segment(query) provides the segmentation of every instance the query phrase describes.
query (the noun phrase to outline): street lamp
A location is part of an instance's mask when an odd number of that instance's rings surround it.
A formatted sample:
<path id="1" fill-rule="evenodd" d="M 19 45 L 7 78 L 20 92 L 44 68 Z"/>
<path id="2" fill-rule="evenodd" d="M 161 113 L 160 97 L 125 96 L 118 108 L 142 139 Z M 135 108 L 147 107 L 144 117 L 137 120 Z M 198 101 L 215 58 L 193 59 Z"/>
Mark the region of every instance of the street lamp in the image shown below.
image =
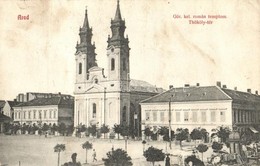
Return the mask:
<path id="1" fill-rule="evenodd" d="M 171 103 L 173 95 L 172 94 L 169 100 L 169 148 L 172 149 L 171 144 Z"/>

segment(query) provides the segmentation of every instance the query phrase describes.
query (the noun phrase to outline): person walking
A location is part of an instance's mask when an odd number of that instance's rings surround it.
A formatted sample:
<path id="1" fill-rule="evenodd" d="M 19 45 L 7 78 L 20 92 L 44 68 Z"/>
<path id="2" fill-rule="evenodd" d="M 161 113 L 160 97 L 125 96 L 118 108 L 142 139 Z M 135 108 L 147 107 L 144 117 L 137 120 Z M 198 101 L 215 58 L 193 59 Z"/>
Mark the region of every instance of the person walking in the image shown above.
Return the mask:
<path id="1" fill-rule="evenodd" d="M 96 156 L 96 152 L 94 148 L 93 150 L 93 155 L 92 153 L 93 160 L 94 161 L 92 162 L 97 161 Z"/>
<path id="2" fill-rule="evenodd" d="M 170 166 L 170 158 L 168 153 L 167 155 L 165 165 L 166 166 Z"/>

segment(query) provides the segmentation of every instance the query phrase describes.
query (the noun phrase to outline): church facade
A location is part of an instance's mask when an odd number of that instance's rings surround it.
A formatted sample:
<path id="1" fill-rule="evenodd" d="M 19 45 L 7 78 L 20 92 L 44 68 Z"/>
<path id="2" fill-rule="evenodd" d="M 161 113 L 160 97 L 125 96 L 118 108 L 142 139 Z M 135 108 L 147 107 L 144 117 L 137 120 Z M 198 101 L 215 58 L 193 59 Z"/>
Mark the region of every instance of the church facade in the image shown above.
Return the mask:
<path id="1" fill-rule="evenodd" d="M 123 124 L 138 129 L 140 126 L 140 107 L 139 103 L 143 100 L 162 92 L 163 88 L 158 88 L 144 81 L 130 79 L 130 66 L 129 61 L 130 53 L 129 40 L 124 33 L 126 28 L 125 24 L 125 20 L 122 19 L 120 9 L 119 2 L 117 2 L 116 13 L 114 19 L 111 20 L 111 27 L 112 35 L 108 36 L 106 52 L 107 64 L 107 75 L 104 74 L 104 69 L 98 66 L 96 62 L 95 44 L 92 43 L 92 29 L 89 24 L 87 10 L 85 10 L 85 16 L 83 26 L 79 29 L 80 42 L 77 43 L 75 56 L 76 64 L 76 77 L 74 93 L 75 97 L 74 120 L 74 126 L 83 125 L 89 126 L 95 124 L 99 127 L 104 124 L 109 126 L 111 128 L 116 124 Z"/>

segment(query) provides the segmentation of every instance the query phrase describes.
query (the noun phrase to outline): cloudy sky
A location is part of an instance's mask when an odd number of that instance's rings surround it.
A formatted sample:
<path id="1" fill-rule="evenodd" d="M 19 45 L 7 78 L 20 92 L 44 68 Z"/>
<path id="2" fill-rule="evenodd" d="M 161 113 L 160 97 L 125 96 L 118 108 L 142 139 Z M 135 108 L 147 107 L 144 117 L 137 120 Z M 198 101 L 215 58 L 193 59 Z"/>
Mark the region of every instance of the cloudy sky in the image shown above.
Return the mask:
<path id="1" fill-rule="evenodd" d="M 215 85 L 216 81 L 220 81 L 233 89 L 236 85 L 239 90 L 246 91 L 247 87 L 253 90 L 260 90 L 260 1 L 252 0 L 232 0 L 228 1 L 220 0 L 200 0 L 191 2 L 187 0 L 121 0 L 120 4 L 122 17 L 126 20 L 126 32 L 130 41 L 130 77 L 147 81 L 152 84 L 167 89 L 170 84 L 178 87 L 188 84 Z M 75 75 L 75 49 L 76 43 L 79 39 L 79 28 L 83 22 L 86 5 L 88 9 L 89 22 L 93 29 L 93 40 L 96 44 L 97 62 L 100 67 L 107 68 L 106 54 L 107 38 L 110 33 L 110 20 L 115 16 L 116 0 L 55 0 L 51 1 L 37 0 L 0 0 L 0 13 L 1 17 L 0 36 L 0 99 L 14 99 L 18 93 L 33 92 L 43 92 L 54 93 L 59 92 L 73 94 Z M 227 19 L 202 19 L 206 21 L 213 21 L 212 25 L 189 24 L 189 20 L 197 19 L 184 19 L 182 15 L 224 15 Z M 17 20 L 18 15 L 29 15 L 29 20 Z M 183 18 L 177 19 L 173 15 L 179 15 Z"/>

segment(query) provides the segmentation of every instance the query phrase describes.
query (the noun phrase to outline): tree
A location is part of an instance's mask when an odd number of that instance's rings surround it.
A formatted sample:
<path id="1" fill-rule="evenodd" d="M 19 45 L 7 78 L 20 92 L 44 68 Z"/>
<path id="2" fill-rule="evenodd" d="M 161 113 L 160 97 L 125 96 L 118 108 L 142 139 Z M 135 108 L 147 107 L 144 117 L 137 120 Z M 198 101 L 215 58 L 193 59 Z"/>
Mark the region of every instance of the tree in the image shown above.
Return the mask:
<path id="1" fill-rule="evenodd" d="M 51 130 L 53 134 L 57 131 L 58 131 L 58 128 L 56 124 L 54 123 L 52 127 L 51 126 Z"/>
<path id="2" fill-rule="evenodd" d="M 147 161 L 152 162 L 153 166 L 155 165 L 153 164 L 157 161 L 163 161 L 165 157 L 165 155 L 162 151 L 162 150 L 155 148 L 152 146 L 148 148 L 144 153 L 144 157 L 145 157 Z"/>
<path id="3" fill-rule="evenodd" d="M 106 134 L 107 133 L 109 132 L 109 127 L 104 124 L 103 124 L 101 128 L 100 127 L 100 132 L 104 134 L 104 139 Z"/>
<path id="4" fill-rule="evenodd" d="M 163 136 L 163 140 L 165 141 L 169 141 L 169 131 L 168 127 L 163 127 L 165 126 L 161 127 L 160 127 L 159 131 L 159 135 Z M 172 141 L 175 135 L 175 133 L 172 129 L 171 132 L 171 139 Z"/>
<path id="5" fill-rule="evenodd" d="M 48 131 L 49 130 L 49 126 L 45 123 L 44 122 L 42 129 L 44 132 Z"/>
<path id="6" fill-rule="evenodd" d="M 190 134 L 191 139 L 195 141 L 195 148 L 196 146 L 196 140 L 199 140 L 203 138 L 203 134 L 201 130 L 196 128 L 194 128 Z"/>
<path id="7" fill-rule="evenodd" d="M 88 127 L 89 134 L 90 132 L 93 137 L 96 136 L 97 133 L 97 129 L 96 125 L 92 125 Z"/>
<path id="8" fill-rule="evenodd" d="M 144 130 L 144 135 L 149 138 L 153 133 L 149 127 L 146 127 Z"/>
<path id="9" fill-rule="evenodd" d="M 115 150 L 109 151 L 107 154 L 107 158 L 103 158 L 102 160 L 104 161 L 104 165 L 107 166 L 131 166 L 133 165 L 131 161 L 132 160 L 130 156 L 128 156 L 127 152 L 121 149 L 117 149 Z"/>
<path id="10" fill-rule="evenodd" d="M 82 143 L 82 148 L 85 149 L 86 149 L 86 164 L 87 162 L 87 151 L 90 149 L 92 149 L 92 143 L 91 143 L 87 141 L 83 144 Z"/>
<path id="11" fill-rule="evenodd" d="M 214 152 L 218 152 L 223 148 L 223 144 L 217 142 L 213 142 L 212 147 L 212 148 Z"/>
<path id="12" fill-rule="evenodd" d="M 114 132 L 118 135 L 118 140 L 119 138 L 119 134 L 121 133 L 122 129 L 120 125 L 116 124 L 115 124 L 113 128 Z"/>
<path id="13" fill-rule="evenodd" d="M 59 133 L 60 133 L 64 136 L 66 131 L 66 127 L 65 123 L 60 123 L 59 126 Z"/>
<path id="14" fill-rule="evenodd" d="M 192 156 L 189 156 L 184 160 L 186 164 L 189 164 L 189 162 L 192 162 L 192 165 L 197 166 L 204 166 L 206 165 L 202 162 L 204 161 L 202 161 L 198 159 L 197 159 L 195 155 L 190 155 Z"/>
<path id="15" fill-rule="evenodd" d="M 121 133 L 120 134 L 124 137 L 128 137 L 130 134 L 130 128 L 129 127 L 125 125 L 121 125 Z"/>
<path id="16" fill-rule="evenodd" d="M 185 129 L 179 128 L 181 129 L 177 129 L 176 136 L 176 141 L 177 139 L 180 143 L 180 147 L 182 150 L 182 141 L 187 139 L 188 138 L 188 134 L 189 134 L 187 129 Z"/>
<path id="17" fill-rule="evenodd" d="M 65 151 L 65 144 L 57 144 L 54 148 L 54 152 L 58 152 L 58 166 L 59 166 L 60 160 L 60 152 Z"/>
<path id="18" fill-rule="evenodd" d="M 220 139 L 221 137 L 221 141 L 225 143 L 226 143 L 227 139 L 228 138 L 231 131 L 228 127 L 224 127 L 222 126 L 217 129 L 217 134 Z"/>
<path id="19" fill-rule="evenodd" d="M 202 162 L 203 160 L 203 153 L 207 151 L 208 150 L 208 146 L 204 144 L 199 144 L 198 147 L 195 148 L 202 154 Z"/>

